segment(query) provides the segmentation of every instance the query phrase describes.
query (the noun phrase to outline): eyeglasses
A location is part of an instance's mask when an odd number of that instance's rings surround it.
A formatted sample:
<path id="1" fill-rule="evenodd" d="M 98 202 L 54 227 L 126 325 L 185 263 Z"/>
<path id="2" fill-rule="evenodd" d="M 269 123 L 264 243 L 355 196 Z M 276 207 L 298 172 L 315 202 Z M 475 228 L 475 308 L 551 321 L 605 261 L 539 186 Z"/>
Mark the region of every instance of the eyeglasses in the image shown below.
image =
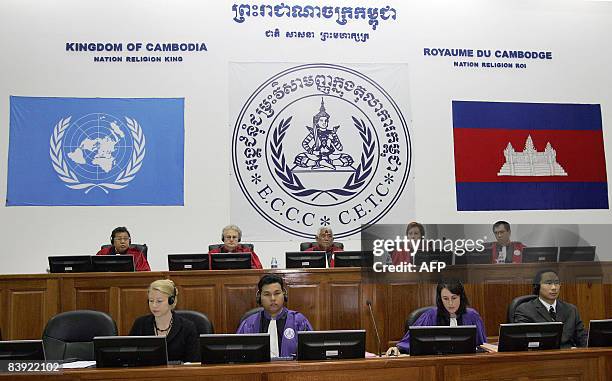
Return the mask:
<path id="1" fill-rule="evenodd" d="M 226 239 L 237 239 L 240 237 L 236 235 L 227 235 L 223 237 Z"/>
<path id="2" fill-rule="evenodd" d="M 114 240 L 117 241 L 129 241 L 130 239 L 130 237 L 115 237 Z"/>

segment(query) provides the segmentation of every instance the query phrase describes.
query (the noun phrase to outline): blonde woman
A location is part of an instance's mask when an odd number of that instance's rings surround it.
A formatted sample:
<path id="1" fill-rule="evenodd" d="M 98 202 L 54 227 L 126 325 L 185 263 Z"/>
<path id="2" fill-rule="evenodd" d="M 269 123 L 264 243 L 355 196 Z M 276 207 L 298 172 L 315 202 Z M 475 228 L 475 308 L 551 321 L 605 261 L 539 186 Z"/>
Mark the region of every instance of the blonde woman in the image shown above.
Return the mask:
<path id="1" fill-rule="evenodd" d="M 130 336 L 166 336 L 169 361 L 200 362 L 199 346 L 197 330 L 192 322 L 177 315 L 173 312 L 178 300 L 178 291 L 173 281 L 165 279 L 152 282 L 148 289 L 148 303 L 151 314 L 139 317 L 135 321 L 129 333 Z"/>

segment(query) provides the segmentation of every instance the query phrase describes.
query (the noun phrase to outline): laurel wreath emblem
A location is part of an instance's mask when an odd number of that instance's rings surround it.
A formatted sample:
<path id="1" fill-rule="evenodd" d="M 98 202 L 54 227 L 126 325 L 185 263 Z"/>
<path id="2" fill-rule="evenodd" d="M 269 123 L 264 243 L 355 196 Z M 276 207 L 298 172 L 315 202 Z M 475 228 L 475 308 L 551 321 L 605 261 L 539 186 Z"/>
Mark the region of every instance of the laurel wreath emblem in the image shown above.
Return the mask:
<path id="1" fill-rule="evenodd" d="M 108 194 L 110 190 L 117 190 L 127 187 L 128 183 L 132 181 L 137 173 L 141 169 L 146 151 L 145 147 L 146 140 L 142 129 L 136 120 L 126 117 L 127 126 L 133 139 L 134 146 L 131 159 L 126 167 L 115 179 L 113 183 L 82 183 L 76 174 L 68 167 L 61 148 L 64 135 L 70 124 L 71 116 L 60 120 L 55 126 L 50 139 L 50 155 L 53 167 L 58 176 L 65 184 L 68 188 L 80 190 L 85 190 L 85 194 L 95 188 L 99 188 Z"/>
<path id="2" fill-rule="evenodd" d="M 366 181 L 372 172 L 373 168 L 375 148 L 375 141 L 370 129 L 368 129 L 364 121 L 356 118 L 352 116 L 353 122 L 360 135 L 362 142 L 362 152 L 359 164 L 355 170 L 347 180 L 343 188 L 323 189 L 306 189 L 297 176 L 293 175 L 293 169 L 287 165 L 283 150 L 282 142 L 289 127 L 292 117 L 286 119 L 282 119 L 274 130 L 270 144 L 271 156 L 274 167 L 274 171 L 285 187 L 293 191 L 292 193 L 298 197 L 305 197 L 316 194 L 313 200 L 321 194 L 325 193 L 337 200 L 338 199 L 332 195 L 349 196 L 356 194 Z"/>

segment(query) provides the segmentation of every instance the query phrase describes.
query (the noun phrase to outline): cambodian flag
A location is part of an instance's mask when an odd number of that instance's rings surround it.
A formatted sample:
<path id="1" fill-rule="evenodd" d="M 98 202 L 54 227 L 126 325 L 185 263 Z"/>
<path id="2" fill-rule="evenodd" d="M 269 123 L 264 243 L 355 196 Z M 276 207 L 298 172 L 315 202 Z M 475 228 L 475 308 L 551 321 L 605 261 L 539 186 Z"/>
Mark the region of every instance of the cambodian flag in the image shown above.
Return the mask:
<path id="1" fill-rule="evenodd" d="M 457 207 L 458 211 L 495 210 L 600 209 L 609 209 L 608 191 L 600 105 L 591 104 L 506 103 L 502 102 L 452 101 Z"/>

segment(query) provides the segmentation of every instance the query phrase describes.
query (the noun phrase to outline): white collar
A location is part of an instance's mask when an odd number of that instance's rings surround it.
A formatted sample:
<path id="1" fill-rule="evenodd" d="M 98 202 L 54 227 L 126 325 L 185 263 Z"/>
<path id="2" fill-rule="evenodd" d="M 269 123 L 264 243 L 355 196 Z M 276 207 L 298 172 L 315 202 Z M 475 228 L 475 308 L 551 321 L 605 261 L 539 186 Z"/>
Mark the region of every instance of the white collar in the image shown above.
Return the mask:
<path id="1" fill-rule="evenodd" d="M 553 304 L 550 304 L 545 301 L 540 297 L 539 296 L 539 301 L 544 305 L 547 311 L 549 311 L 551 306 L 552 306 L 554 311 L 557 312 L 557 302 L 556 298 Z"/>

